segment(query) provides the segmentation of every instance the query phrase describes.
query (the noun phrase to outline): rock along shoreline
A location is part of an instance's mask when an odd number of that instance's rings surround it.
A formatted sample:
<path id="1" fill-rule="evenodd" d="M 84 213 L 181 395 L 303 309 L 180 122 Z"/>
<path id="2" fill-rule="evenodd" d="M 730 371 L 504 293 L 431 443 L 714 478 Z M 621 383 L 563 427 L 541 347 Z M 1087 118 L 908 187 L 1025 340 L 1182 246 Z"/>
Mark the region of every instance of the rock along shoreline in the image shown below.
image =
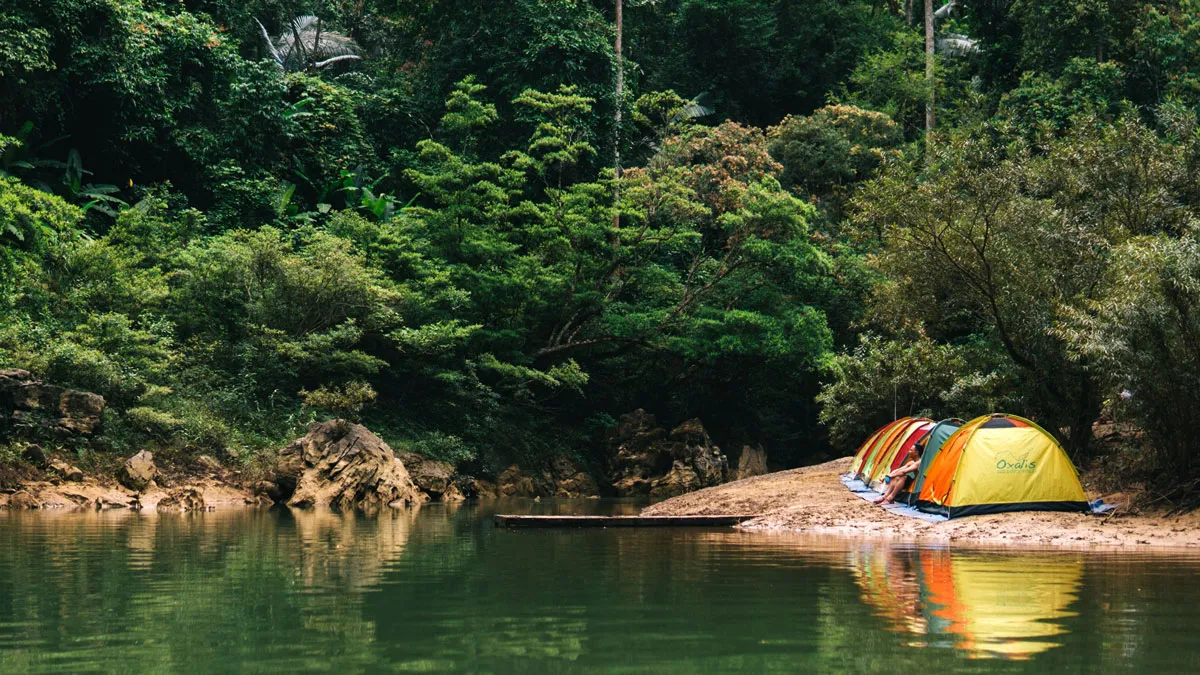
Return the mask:
<path id="1" fill-rule="evenodd" d="M 37 445 L 27 444 L 22 452 L 25 463 L 23 480 L 7 482 L 7 489 L 0 489 L 0 509 L 101 509 L 116 508 L 194 511 L 241 506 L 285 505 L 302 508 L 328 508 L 344 511 L 376 512 L 386 508 L 403 508 L 431 501 L 458 502 L 474 498 L 597 498 L 601 496 L 667 498 L 766 471 L 766 458 L 761 448 L 744 447 L 735 468 L 697 420 L 686 420 L 669 432 L 641 409 L 623 416 L 607 437 L 611 458 L 605 467 L 589 466 L 563 453 L 549 458 L 539 467 L 508 466 L 491 480 L 458 472 L 453 465 L 410 452 L 397 452 L 363 425 L 336 419 L 310 424 L 306 433 L 281 449 L 269 467 L 259 467 L 255 479 L 206 455 L 159 467 L 153 452 L 145 449 L 126 459 L 114 476 L 88 475 L 61 457 L 52 456 Z"/>
<path id="2" fill-rule="evenodd" d="M 1200 512 L 1168 517 L 1160 513 L 1132 515 L 1094 516 L 1073 513 L 1021 512 L 969 517 L 935 524 L 894 515 L 851 495 L 837 479 L 850 462 L 850 457 L 822 464 L 747 478 L 673 497 L 641 510 L 644 516 L 751 514 L 757 516 L 737 526 L 743 531 L 771 535 L 805 534 L 961 545 L 1054 547 L 1058 548 L 1175 549 L 1200 550 Z M 322 424 L 293 444 L 296 453 L 280 453 L 288 462 L 304 456 L 305 446 L 314 461 L 301 460 L 297 485 L 309 484 L 287 496 L 269 494 L 262 482 L 247 484 L 233 471 L 205 461 L 206 469 L 183 480 L 172 478 L 163 487 L 153 482 L 139 492 L 111 478 L 89 476 L 25 481 L 13 492 L 0 494 L 0 509 L 108 510 L 121 509 L 166 512 L 208 511 L 268 507 L 278 503 L 301 507 L 329 507 L 370 512 L 374 509 L 337 501 L 348 492 L 367 496 L 379 508 L 391 497 L 393 508 L 409 508 L 430 501 L 458 502 L 467 499 L 454 486 L 445 466 L 421 464 L 434 461 L 408 454 L 392 457 L 398 464 L 402 456 L 412 470 L 371 466 L 380 457 L 377 447 L 347 464 L 335 454 L 313 453 L 313 436 L 333 434 L 334 440 L 326 445 L 342 454 L 354 454 L 353 445 L 363 445 L 363 429 L 340 432 Z M 366 485 L 331 482 L 323 474 L 367 477 Z M 524 496 L 494 489 L 477 497 L 482 499 Z M 588 495 L 562 495 L 566 498 L 580 498 Z"/>

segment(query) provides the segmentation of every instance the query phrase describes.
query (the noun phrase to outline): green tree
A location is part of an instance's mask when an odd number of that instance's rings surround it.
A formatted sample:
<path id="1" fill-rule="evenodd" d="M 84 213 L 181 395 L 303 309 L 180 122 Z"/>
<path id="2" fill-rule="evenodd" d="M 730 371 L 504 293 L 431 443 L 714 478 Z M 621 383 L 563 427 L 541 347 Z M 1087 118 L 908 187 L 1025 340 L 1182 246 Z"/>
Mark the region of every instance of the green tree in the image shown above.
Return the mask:
<path id="1" fill-rule="evenodd" d="M 1093 364 L 1112 400 L 1119 402 L 1116 410 L 1145 431 L 1158 455 L 1156 467 L 1191 477 L 1198 467 L 1195 445 L 1200 429 L 1192 412 L 1199 403 L 1190 383 L 1197 381 L 1200 356 L 1200 249 L 1193 231 L 1178 239 L 1164 234 L 1132 238 L 1114 252 L 1114 263 L 1101 296 L 1079 307 L 1070 309 L 1057 333 L 1069 343 L 1072 355 L 1081 362 Z"/>

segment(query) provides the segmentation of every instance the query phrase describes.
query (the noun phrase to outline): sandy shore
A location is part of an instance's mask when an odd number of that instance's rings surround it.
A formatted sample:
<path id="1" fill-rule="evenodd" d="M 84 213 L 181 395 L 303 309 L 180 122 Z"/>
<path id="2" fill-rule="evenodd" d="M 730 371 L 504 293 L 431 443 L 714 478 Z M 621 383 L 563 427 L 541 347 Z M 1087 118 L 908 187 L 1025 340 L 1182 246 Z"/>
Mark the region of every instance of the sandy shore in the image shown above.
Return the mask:
<path id="1" fill-rule="evenodd" d="M 1200 548 L 1200 512 L 1170 518 L 1155 514 L 1099 516 L 1069 513 L 1028 512 L 973 516 L 936 524 L 892 514 L 853 495 L 838 480 L 849 467 L 850 457 L 826 463 L 742 480 L 680 496 L 648 507 L 642 515 L 759 514 L 740 527 L 750 531 L 834 534 L 924 541 L 1082 547 L 1147 547 Z"/>

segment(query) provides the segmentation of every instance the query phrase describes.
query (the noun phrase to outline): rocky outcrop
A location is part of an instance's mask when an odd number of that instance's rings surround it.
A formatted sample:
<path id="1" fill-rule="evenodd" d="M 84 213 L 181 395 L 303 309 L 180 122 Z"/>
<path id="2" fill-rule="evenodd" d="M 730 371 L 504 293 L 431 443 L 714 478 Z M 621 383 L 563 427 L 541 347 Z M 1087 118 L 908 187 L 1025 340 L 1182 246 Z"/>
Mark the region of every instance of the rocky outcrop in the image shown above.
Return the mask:
<path id="1" fill-rule="evenodd" d="M 767 464 L 767 460 L 765 451 L 761 446 L 755 447 L 744 445 L 738 463 L 738 467 L 736 473 L 736 479 L 741 479 L 768 474 Z"/>
<path id="2" fill-rule="evenodd" d="M 277 482 L 281 500 L 294 507 L 330 507 L 338 509 L 374 511 L 384 507 L 400 507 L 422 502 L 423 498 L 402 462 L 385 442 L 363 426 L 342 420 L 331 420 L 309 425 L 307 435 L 294 441 L 280 452 L 277 464 Z"/>
<path id="3" fill-rule="evenodd" d="M 560 454 L 553 457 L 544 470 L 527 473 L 516 465 L 511 466 L 499 475 L 495 487 L 495 496 L 502 497 L 537 498 L 545 497 L 566 498 L 588 498 L 600 496 L 600 489 L 596 480 L 586 468 L 566 455 Z M 488 496 L 488 485 L 484 484 L 477 488 L 479 496 Z"/>
<path id="4" fill-rule="evenodd" d="M 550 479 L 554 488 L 553 496 L 560 498 L 585 498 L 598 497 L 600 493 L 600 488 L 592 474 L 583 466 L 567 456 L 561 454 L 552 458 L 550 465 Z"/>
<path id="5" fill-rule="evenodd" d="M 621 416 L 619 423 L 610 434 L 609 444 L 617 446 L 613 456 L 610 477 L 614 489 L 619 496 L 644 496 L 649 494 L 654 481 L 667 473 L 671 468 L 673 461 L 669 453 L 663 451 L 663 445 L 666 438 L 666 431 L 656 426 L 656 418 L 641 409 Z"/>
<path id="6" fill-rule="evenodd" d="M 613 486 L 619 496 L 643 496 L 664 497 L 675 496 L 725 482 L 729 475 L 728 460 L 711 440 L 698 419 L 689 420 L 681 424 L 668 434 L 657 426 L 654 417 L 641 409 L 623 416 L 611 435 L 611 442 L 616 444 L 611 475 Z"/>
<path id="7" fill-rule="evenodd" d="M 203 495 L 199 490 L 189 487 L 172 489 L 168 494 L 157 502 L 155 509 L 160 512 L 167 511 L 197 511 L 208 510 Z"/>
<path id="8" fill-rule="evenodd" d="M 499 497 L 499 491 L 496 483 L 480 478 L 471 478 L 468 482 L 468 486 L 473 497 L 483 499 L 493 499 Z"/>
<path id="9" fill-rule="evenodd" d="M 84 474 L 82 470 L 62 460 L 56 459 L 52 459 L 47 464 L 47 468 L 68 482 L 81 482 L 84 478 Z"/>
<path id="10" fill-rule="evenodd" d="M 145 491 L 137 492 L 115 485 L 110 478 L 86 476 L 80 482 L 66 482 L 56 478 L 50 481 L 29 479 L 23 482 L 19 490 L 11 495 L 0 493 L 0 508 L 23 509 L 45 509 L 94 510 L 121 509 L 177 512 L 240 507 L 263 504 L 246 489 L 233 486 L 218 479 L 200 479 L 165 491 L 152 483 Z"/>
<path id="11" fill-rule="evenodd" d="M 8 508 L 16 510 L 25 509 L 39 509 L 43 506 L 42 501 L 28 491 L 22 490 L 9 495 Z"/>
<path id="12" fill-rule="evenodd" d="M 459 478 L 451 464 L 431 459 L 415 453 L 401 453 L 399 457 L 413 481 L 429 500 L 447 502 L 464 501 L 466 498 L 458 484 Z"/>
<path id="13" fill-rule="evenodd" d="M 94 434 L 99 427 L 105 404 L 104 398 L 96 394 L 47 384 L 33 378 L 28 371 L 17 369 L 1 369 L 0 374 L 0 414 L 6 421 L 43 427 L 63 433 L 89 435 Z"/>
<path id="14" fill-rule="evenodd" d="M 142 492 L 151 487 L 158 475 L 158 471 L 151 452 L 144 450 L 125 460 L 118 474 L 118 481 L 126 487 L 137 492 Z"/>
<path id="15" fill-rule="evenodd" d="M 496 492 L 498 497 L 509 497 L 532 498 L 542 496 L 545 491 L 544 486 L 537 485 L 532 477 L 526 474 L 517 465 L 512 465 L 499 475 L 496 482 Z"/>

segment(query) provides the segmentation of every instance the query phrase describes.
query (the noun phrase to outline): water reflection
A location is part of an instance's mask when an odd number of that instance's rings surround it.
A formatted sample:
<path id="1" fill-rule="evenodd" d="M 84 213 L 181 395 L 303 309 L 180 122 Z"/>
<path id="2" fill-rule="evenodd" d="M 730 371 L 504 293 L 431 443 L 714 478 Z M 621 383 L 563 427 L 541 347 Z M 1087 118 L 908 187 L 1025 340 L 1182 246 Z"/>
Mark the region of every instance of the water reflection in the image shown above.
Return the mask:
<path id="1" fill-rule="evenodd" d="M 885 619 L 888 629 L 923 638 L 930 630 L 923 610 L 921 576 L 917 568 L 919 561 L 901 551 L 884 548 L 863 547 L 848 554 L 849 565 L 856 582 L 862 590 L 861 600 L 871 606 L 876 615 Z M 924 646 L 924 640 L 915 639 L 906 643 L 912 646 Z"/>
<path id="2" fill-rule="evenodd" d="M 1200 672 L 1193 627 L 1200 619 L 1196 558 L 1142 557 L 1059 551 L 970 550 L 694 529 L 537 531 L 497 531 L 489 519 L 493 511 L 608 512 L 631 509 L 630 504 L 517 502 L 479 507 L 434 505 L 367 518 L 330 512 L 96 513 L 0 513 L 0 672 L 475 672 L 505 673 L 896 672 L 898 663 L 914 673 L 960 670 L 967 656 L 973 672 Z"/>
<path id="3" fill-rule="evenodd" d="M 881 546 L 861 549 L 850 554 L 850 566 L 863 599 L 877 616 L 885 619 L 889 629 L 916 636 L 908 645 L 952 646 L 973 657 L 993 657 L 1023 659 L 1063 644 L 1054 638 L 1067 632 L 1062 620 L 1078 614 L 1068 609 L 1077 599 L 1085 568 L 1082 554 L 1066 552 L 1025 552 L 1017 553 L 956 551 L 948 549 L 918 549 Z"/>

